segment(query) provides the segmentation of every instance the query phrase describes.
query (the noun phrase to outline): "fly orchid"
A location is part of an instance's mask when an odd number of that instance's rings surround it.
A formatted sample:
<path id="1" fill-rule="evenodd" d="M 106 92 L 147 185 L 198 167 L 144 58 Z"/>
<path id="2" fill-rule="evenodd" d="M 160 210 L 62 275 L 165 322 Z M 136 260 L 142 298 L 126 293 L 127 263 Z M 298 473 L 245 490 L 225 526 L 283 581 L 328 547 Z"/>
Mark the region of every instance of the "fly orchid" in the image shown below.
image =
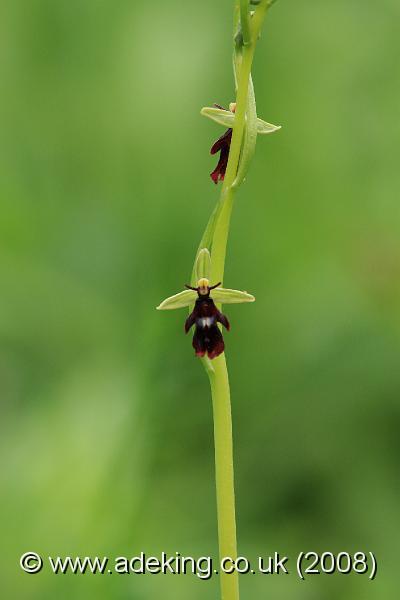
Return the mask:
<path id="1" fill-rule="evenodd" d="M 220 156 L 217 165 L 210 175 L 215 184 L 224 180 L 229 157 L 232 136 L 235 120 L 236 103 L 230 103 L 228 110 L 217 104 L 212 107 L 205 107 L 201 110 L 201 114 L 207 117 L 221 125 L 229 127 L 216 141 L 213 145 L 210 152 L 212 155 L 220 151 Z M 279 130 L 282 127 L 274 125 L 256 117 L 255 125 L 256 133 L 252 145 L 252 152 L 254 151 L 255 141 L 257 134 L 263 135 L 272 133 Z M 246 147 L 243 147 L 243 154 L 246 150 Z"/>
<path id="2" fill-rule="evenodd" d="M 197 357 L 204 357 L 207 353 L 208 359 L 214 359 L 224 351 L 225 346 L 223 337 L 217 323 L 223 325 L 229 332 L 230 326 L 228 319 L 217 307 L 214 303 L 231 304 L 254 302 L 256 298 L 247 292 L 220 287 L 220 283 L 210 285 L 208 277 L 211 269 L 211 258 L 208 249 L 201 249 L 196 262 L 197 286 L 185 285 L 187 289 L 164 300 L 156 309 L 161 310 L 171 310 L 186 307 L 191 307 L 190 313 L 185 322 L 184 330 L 187 334 L 193 325 L 195 327 L 192 344 Z"/>

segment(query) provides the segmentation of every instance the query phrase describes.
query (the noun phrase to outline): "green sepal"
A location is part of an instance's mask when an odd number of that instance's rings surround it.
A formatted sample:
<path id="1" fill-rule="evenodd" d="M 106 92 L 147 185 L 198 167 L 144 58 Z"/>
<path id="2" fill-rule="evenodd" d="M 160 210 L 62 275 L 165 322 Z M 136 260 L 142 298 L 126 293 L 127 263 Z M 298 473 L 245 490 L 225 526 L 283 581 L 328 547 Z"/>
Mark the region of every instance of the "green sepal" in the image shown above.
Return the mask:
<path id="1" fill-rule="evenodd" d="M 231 112 L 226 110 L 215 108 L 209 107 L 205 107 L 201 109 L 201 115 L 205 116 L 209 118 L 215 122 L 227 128 L 233 128 L 234 124 L 235 115 Z M 267 122 L 259 118 L 256 118 L 256 122 L 257 134 L 265 135 L 266 134 L 272 133 L 280 129 L 282 127 Z"/>
<path id="2" fill-rule="evenodd" d="M 263 120 L 259 118 L 257 120 L 257 133 L 261 135 L 268 134 L 272 133 L 281 129 L 281 126 L 274 125 Z"/>
<path id="3" fill-rule="evenodd" d="M 210 294 L 214 301 L 223 304 L 234 304 L 241 303 L 254 302 L 256 297 L 246 292 L 237 290 L 222 288 L 217 288 L 212 290 Z"/>
<path id="4" fill-rule="evenodd" d="M 196 260 L 195 270 L 197 279 L 195 280 L 197 281 L 203 278 L 209 279 L 211 272 L 211 256 L 209 250 L 206 248 L 202 248 L 198 253 Z"/>
<path id="5" fill-rule="evenodd" d="M 228 128 L 233 128 L 234 121 L 235 117 L 234 113 L 226 110 L 210 107 L 205 107 L 201 109 L 200 114 L 209 118 L 219 124 L 224 126 Z"/>
<path id="6" fill-rule="evenodd" d="M 255 297 L 247 292 L 231 289 L 223 288 L 217 288 L 211 291 L 211 298 L 216 302 L 223 304 L 233 304 L 253 302 L 255 301 Z M 196 291 L 190 290 L 185 290 L 164 300 L 157 308 L 157 310 L 172 310 L 190 306 L 195 302 L 198 296 Z"/>
<path id="7" fill-rule="evenodd" d="M 197 292 L 192 290 L 185 290 L 164 300 L 157 308 L 157 310 L 172 310 L 187 307 L 194 303 L 197 297 Z"/>

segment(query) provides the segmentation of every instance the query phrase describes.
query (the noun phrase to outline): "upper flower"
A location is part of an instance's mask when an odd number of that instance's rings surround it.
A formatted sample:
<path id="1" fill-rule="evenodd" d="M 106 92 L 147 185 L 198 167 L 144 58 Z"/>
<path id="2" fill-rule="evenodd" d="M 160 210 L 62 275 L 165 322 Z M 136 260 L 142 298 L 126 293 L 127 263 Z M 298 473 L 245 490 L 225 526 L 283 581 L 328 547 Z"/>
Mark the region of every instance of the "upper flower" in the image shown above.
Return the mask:
<path id="1" fill-rule="evenodd" d="M 201 114 L 228 128 L 218 139 L 213 145 L 211 149 L 211 155 L 220 152 L 219 162 L 210 175 L 215 184 L 224 179 L 228 162 L 232 136 L 235 120 L 236 103 L 231 103 L 228 110 L 219 105 L 215 104 L 214 107 L 206 107 L 201 110 Z M 258 118 L 255 113 L 254 128 L 254 145 L 257 134 L 267 134 L 272 133 L 280 129 L 280 127 L 269 123 Z"/>

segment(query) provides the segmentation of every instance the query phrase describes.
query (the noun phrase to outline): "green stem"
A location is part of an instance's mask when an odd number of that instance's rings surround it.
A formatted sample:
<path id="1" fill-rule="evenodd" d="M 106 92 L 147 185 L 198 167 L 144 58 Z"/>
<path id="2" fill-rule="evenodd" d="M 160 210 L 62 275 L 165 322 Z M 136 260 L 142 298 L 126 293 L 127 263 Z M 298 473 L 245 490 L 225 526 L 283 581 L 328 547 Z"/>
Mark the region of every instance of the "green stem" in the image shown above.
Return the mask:
<path id="1" fill-rule="evenodd" d="M 217 501 L 218 534 L 219 542 L 219 554 L 220 560 L 229 556 L 234 562 L 237 557 L 236 526 L 235 511 L 234 482 L 233 455 L 232 426 L 229 380 L 224 354 L 213 360 L 213 371 L 208 371 L 212 396 L 214 428 L 215 462 Z M 222 600 L 239 600 L 239 587 L 238 574 L 235 572 L 227 574 L 220 569 L 220 583 Z"/>
<path id="2" fill-rule="evenodd" d="M 237 557 L 233 454 L 232 423 L 229 381 L 225 355 L 222 355 L 213 361 L 214 372 L 208 372 L 210 381 L 213 406 L 217 507 L 220 560 L 225 557 L 230 557 L 234 561 Z M 244 131 L 249 78 L 254 51 L 254 45 L 244 46 L 238 82 L 236 113 L 228 164 L 221 196 L 222 204 L 218 220 L 215 226 L 212 244 L 212 281 L 223 281 L 226 250 L 230 220 L 235 191 L 233 184 L 238 168 Z M 237 572 L 226 574 L 220 568 L 220 583 L 222 600 L 239 600 L 239 584 Z"/>
<path id="3" fill-rule="evenodd" d="M 236 67 L 239 67 L 236 102 L 236 109 L 234 125 L 228 163 L 221 195 L 222 205 L 218 219 L 215 226 L 212 244 L 212 281 L 223 281 L 225 264 L 226 252 L 232 208 L 236 189 L 233 185 L 237 174 L 245 126 L 247 102 L 251 72 L 255 49 L 268 5 L 268 0 L 262 0 L 251 21 L 251 28 L 252 36 L 249 44 L 243 47 L 240 59 L 235 60 Z"/>
<path id="4" fill-rule="evenodd" d="M 215 227 L 212 245 L 212 281 L 223 281 L 228 236 L 232 209 L 235 193 L 235 189 L 232 187 L 237 173 L 244 131 L 248 91 L 249 80 L 254 52 L 254 44 L 252 43 L 243 48 L 243 53 L 238 80 L 238 86 L 236 102 L 236 111 L 233 131 L 228 163 L 221 195 L 224 199 L 220 214 Z"/>
<path id="5" fill-rule="evenodd" d="M 234 184 L 238 170 L 245 128 L 250 77 L 255 48 L 268 4 L 268 0 L 262 0 L 249 24 L 247 15 L 244 31 L 247 43 L 240 50 L 236 48 L 235 63 L 237 79 L 236 111 L 228 163 L 220 199 L 211 216 L 199 247 L 212 247 L 211 281 L 223 281 L 227 243 L 232 209 L 236 190 Z M 237 556 L 233 455 L 232 423 L 229 380 L 224 353 L 205 366 L 210 382 L 213 407 L 217 508 L 219 547 L 220 560 L 229 556 L 235 562 Z M 222 600 L 239 600 L 239 581 L 237 572 L 224 573 L 220 567 L 220 583 Z M 243 7 L 248 3 L 235 1 L 235 30 L 240 12 L 243 19 Z"/>

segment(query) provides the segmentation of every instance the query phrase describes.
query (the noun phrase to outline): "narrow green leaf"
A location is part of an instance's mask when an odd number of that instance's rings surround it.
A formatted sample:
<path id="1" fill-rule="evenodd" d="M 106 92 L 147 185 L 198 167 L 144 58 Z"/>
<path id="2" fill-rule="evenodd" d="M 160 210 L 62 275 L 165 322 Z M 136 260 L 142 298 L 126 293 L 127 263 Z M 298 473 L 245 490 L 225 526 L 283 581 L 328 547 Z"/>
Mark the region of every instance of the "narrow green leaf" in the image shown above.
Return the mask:
<path id="1" fill-rule="evenodd" d="M 246 292 L 237 290 L 222 288 L 217 288 L 211 292 L 211 296 L 214 301 L 223 304 L 234 304 L 241 303 L 254 302 L 256 297 Z"/>
<path id="2" fill-rule="evenodd" d="M 194 303 L 197 297 L 197 293 L 192 290 L 185 290 L 181 292 L 164 300 L 157 308 L 157 310 L 172 310 L 180 308 L 187 307 Z"/>
<path id="3" fill-rule="evenodd" d="M 235 114 L 229 111 L 211 107 L 205 107 L 201 109 L 200 114 L 209 118 L 219 124 L 224 126 L 228 128 L 233 128 Z"/>

